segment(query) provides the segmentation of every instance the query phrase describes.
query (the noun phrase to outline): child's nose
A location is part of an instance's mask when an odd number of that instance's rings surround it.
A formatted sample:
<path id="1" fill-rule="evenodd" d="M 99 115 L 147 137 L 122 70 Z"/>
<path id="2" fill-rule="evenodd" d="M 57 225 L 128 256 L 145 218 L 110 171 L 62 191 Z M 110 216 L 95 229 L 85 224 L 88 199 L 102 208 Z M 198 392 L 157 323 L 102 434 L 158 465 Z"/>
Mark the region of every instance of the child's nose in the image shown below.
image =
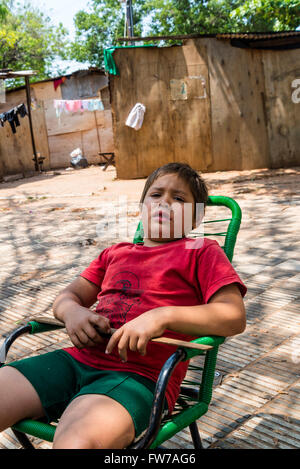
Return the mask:
<path id="1" fill-rule="evenodd" d="M 172 203 L 172 199 L 170 195 L 166 194 L 163 194 L 159 202 L 159 205 L 166 206 L 166 207 L 170 207 Z"/>
<path id="2" fill-rule="evenodd" d="M 170 210 L 171 205 L 168 202 L 164 201 L 160 201 L 158 205 L 159 207 L 160 208 L 168 210 Z"/>

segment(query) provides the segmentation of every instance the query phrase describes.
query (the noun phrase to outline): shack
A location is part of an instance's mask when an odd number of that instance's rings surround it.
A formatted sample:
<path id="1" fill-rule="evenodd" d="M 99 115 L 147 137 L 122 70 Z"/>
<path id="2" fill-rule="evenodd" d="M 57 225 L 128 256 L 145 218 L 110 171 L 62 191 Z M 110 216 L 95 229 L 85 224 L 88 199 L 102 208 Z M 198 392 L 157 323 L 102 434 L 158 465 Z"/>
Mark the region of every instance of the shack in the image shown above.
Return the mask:
<path id="1" fill-rule="evenodd" d="M 56 77 L 36 82 L 30 84 L 31 106 L 31 112 L 36 150 L 43 159 L 43 169 L 49 169 L 62 168 L 70 166 L 70 154 L 75 148 L 80 148 L 90 164 L 96 164 L 107 161 L 98 154 L 114 151 L 112 128 L 112 123 L 107 75 L 104 70 L 92 67 L 87 70 L 80 70 L 71 74 Z M 16 133 L 12 133 L 10 126 L 6 123 L 0 130 L 0 177 L 9 174 L 21 173 L 25 174 L 34 170 L 32 147 L 30 143 L 30 137 L 28 119 L 24 118 L 16 129 Z M 26 102 L 26 91 L 25 86 L 20 86 L 5 92 L 5 102 L 0 103 L 0 114 L 21 104 Z M 63 101 L 66 105 L 58 110 L 56 104 Z M 80 103 L 88 105 L 83 109 Z M 95 106 L 98 102 L 102 106 Z"/>
<path id="2" fill-rule="evenodd" d="M 120 39 L 134 42 L 135 46 L 110 48 L 106 53 L 106 67 L 110 74 L 110 89 L 117 176 L 125 179 L 146 177 L 158 166 L 174 161 L 186 162 L 196 169 L 203 172 L 296 166 L 300 164 L 300 52 L 300 31 L 295 32 L 244 34 L 226 34 Z M 137 130 L 126 125 L 127 116 L 138 102 L 146 107 L 141 128 Z M 165 38 L 181 41 L 179 45 L 161 47 L 154 45 Z"/>

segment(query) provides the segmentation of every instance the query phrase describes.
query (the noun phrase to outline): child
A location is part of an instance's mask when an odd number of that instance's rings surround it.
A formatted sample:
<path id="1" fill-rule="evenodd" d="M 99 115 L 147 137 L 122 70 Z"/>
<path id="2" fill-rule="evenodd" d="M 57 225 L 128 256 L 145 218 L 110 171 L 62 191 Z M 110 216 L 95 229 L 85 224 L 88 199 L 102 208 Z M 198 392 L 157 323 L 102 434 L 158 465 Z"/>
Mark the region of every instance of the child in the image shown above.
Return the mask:
<path id="1" fill-rule="evenodd" d="M 209 239 L 194 240 L 184 235 L 196 226 L 196 204 L 207 202 L 207 192 L 205 184 L 199 175 L 186 164 L 172 163 L 158 169 L 148 177 L 141 199 L 144 242 L 137 244 L 122 242 L 103 250 L 87 269 L 57 296 L 53 306 L 54 316 L 65 323 L 67 332 L 74 346 L 9 364 L 0 370 L 0 431 L 25 418 L 39 418 L 45 415 L 50 421 L 60 417 L 52 448 L 126 448 L 144 431 L 148 423 L 156 380 L 165 361 L 175 350 L 173 346 L 148 341 L 153 337 L 164 336 L 187 340 L 206 335 L 231 336 L 243 332 L 245 325 L 245 312 L 242 297 L 246 292 L 246 288 L 217 243 Z M 188 363 L 184 362 L 177 366 L 170 380 L 166 394 L 166 408 L 172 412 Z M 118 329 L 109 340 L 100 336 L 98 330 L 109 334 L 111 327 Z M 192 220 L 187 218 L 185 205 L 193 208 Z M 95 313 L 90 308 L 97 298 L 99 302 Z"/>

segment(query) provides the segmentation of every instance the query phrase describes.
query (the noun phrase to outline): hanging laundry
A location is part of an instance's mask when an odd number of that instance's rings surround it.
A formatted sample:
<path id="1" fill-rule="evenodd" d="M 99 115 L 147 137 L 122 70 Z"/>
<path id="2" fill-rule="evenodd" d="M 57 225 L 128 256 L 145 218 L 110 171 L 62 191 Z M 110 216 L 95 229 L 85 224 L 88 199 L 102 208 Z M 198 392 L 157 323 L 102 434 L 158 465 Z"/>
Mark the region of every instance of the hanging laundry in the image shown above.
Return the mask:
<path id="1" fill-rule="evenodd" d="M 56 115 L 59 119 L 62 113 L 62 112 L 69 113 L 75 113 L 79 111 L 81 112 L 90 111 L 104 110 L 103 102 L 99 99 L 87 99 L 85 100 L 54 100 L 54 107 L 56 111 Z"/>
<path id="2" fill-rule="evenodd" d="M 56 90 L 57 89 L 59 85 L 63 84 L 66 80 L 68 78 L 64 77 L 62 77 L 53 81 L 55 92 Z"/>
<path id="3" fill-rule="evenodd" d="M 67 111 L 72 112 L 76 112 L 80 110 L 81 110 L 81 105 L 82 107 L 81 100 L 67 100 L 65 103 L 65 107 Z"/>
<path id="4" fill-rule="evenodd" d="M 1 114 L 0 115 L 0 123 L 3 128 L 6 121 L 10 124 L 13 133 L 15 134 L 16 132 L 16 127 L 21 125 L 18 116 L 22 117 L 22 118 L 26 116 L 27 115 L 27 111 L 26 107 L 24 103 L 21 104 Z"/>
<path id="5" fill-rule="evenodd" d="M 144 114 L 146 110 L 146 108 L 143 104 L 139 103 L 137 103 L 132 109 L 129 114 L 126 121 L 126 125 L 135 129 L 135 130 L 139 130 L 142 126 L 144 117 Z"/>

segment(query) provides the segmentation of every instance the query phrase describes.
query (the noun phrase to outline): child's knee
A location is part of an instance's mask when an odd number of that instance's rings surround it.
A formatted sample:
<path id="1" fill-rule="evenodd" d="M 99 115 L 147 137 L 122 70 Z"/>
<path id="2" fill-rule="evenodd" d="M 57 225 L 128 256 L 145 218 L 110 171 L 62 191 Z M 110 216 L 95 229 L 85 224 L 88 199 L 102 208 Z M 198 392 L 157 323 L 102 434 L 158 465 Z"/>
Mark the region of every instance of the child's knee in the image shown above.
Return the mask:
<path id="1" fill-rule="evenodd" d="M 96 441 L 88 436 L 85 432 L 72 431 L 72 427 L 71 429 L 64 431 L 55 433 L 53 444 L 53 449 L 102 449 L 100 442 Z"/>

